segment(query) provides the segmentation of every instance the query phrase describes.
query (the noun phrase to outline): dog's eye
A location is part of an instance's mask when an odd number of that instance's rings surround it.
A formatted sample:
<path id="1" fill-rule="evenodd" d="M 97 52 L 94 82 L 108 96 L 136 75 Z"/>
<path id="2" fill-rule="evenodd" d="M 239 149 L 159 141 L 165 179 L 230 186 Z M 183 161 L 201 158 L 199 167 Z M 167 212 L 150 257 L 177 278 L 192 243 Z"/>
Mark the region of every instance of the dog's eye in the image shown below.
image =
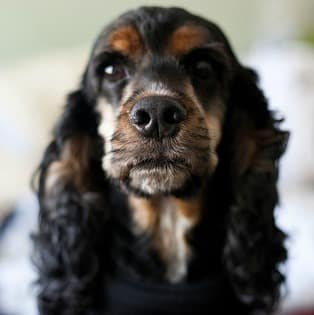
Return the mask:
<path id="1" fill-rule="evenodd" d="M 126 67 L 122 64 L 118 63 L 116 64 L 110 64 L 106 65 L 103 69 L 104 76 L 108 81 L 115 82 L 120 81 L 126 77 L 127 77 L 128 73 Z"/>
<path id="2" fill-rule="evenodd" d="M 206 80 L 210 79 L 213 75 L 213 68 L 211 64 L 207 61 L 203 60 L 198 60 L 194 65 L 192 70 L 193 72 L 193 76 L 197 78 L 202 80 Z"/>

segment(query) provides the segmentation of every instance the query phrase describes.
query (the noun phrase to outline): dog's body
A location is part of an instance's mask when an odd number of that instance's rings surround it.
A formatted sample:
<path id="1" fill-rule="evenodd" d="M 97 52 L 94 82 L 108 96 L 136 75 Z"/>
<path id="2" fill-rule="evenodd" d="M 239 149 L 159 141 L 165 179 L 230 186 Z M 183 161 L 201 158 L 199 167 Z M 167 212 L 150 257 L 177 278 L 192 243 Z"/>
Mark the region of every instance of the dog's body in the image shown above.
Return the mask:
<path id="1" fill-rule="evenodd" d="M 208 21 L 177 8 L 166 9 L 154 7 L 140 9 L 126 13 L 102 32 L 95 44 L 80 89 L 70 95 L 64 113 L 55 129 L 55 138 L 48 147 L 40 168 L 38 194 L 41 207 L 39 232 L 34 238 L 36 246 L 36 261 L 40 274 L 39 306 L 41 314 L 125 314 L 228 314 L 232 312 L 250 314 L 257 310 L 268 314 L 277 302 L 283 277 L 278 270 L 279 264 L 285 260 L 284 235 L 274 224 L 273 211 L 277 201 L 276 184 L 279 158 L 283 152 L 287 136 L 279 130 L 262 93 L 256 85 L 257 78 L 253 71 L 240 65 L 220 29 Z"/>

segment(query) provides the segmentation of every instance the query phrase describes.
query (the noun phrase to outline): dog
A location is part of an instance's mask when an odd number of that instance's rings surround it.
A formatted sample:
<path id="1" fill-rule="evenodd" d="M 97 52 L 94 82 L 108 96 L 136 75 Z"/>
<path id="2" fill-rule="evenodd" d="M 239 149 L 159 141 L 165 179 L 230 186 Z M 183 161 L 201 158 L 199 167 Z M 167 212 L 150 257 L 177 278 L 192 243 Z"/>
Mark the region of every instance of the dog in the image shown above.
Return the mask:
<path id="1" fill-rule="evenodd" d="M 38 272 L 38 306 L 41 315 L 121 314 L 125 315 L 158 314 L 270 314 L 279 302 L 281 286 L 285 278 L 279 268 L 286 259 L 285 235 L 275 224 L 274 209 L 278 201 L 277 184 L 279 159 L 285 150 L 289 133 L 280 129 L 280 122 L 270 110 L 263 93 L 259 87 L 256 73 L 239 62 L 223 32 L 213 23 L 179 8 L 142 7 L 123 14 L 101 32 L 94 44 L 90 58 L 78 89 L 69 94 L 63 113 L 55 127 L 52 141 L 47 147 L 37 173 L 37 193 L 40 207 L 38 232 L 33 236 L 35 250 L 34 259 Z"/>

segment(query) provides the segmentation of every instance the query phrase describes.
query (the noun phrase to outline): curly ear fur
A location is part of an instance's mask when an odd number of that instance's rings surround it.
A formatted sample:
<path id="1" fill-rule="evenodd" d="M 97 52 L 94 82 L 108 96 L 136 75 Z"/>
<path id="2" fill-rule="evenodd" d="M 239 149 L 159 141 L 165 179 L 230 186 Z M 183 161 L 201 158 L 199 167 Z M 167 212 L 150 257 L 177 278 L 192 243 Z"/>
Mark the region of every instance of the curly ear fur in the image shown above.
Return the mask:
<path id="1" fill-rule="evenodd" d="M 40 207 L 39 232 L 33 236 L 35 243 L 35 263 L 39 271 L 39 278 L 40 290 L 38 298 L 40 313 L 45 314 L 66 314 L 71 315 L 86 314 L 85 310 L 95 308 L 95 302 L 97 279 L 99 272 L 101 251 L 99 241 L 107 238 L 99 236 L 102 231 L 104 225 L 99 223 L 104 219 L 103 203 L 100 198 L 98 191 L 104 187 L 104 177 L 100 160 L 102 144 L 98 143 L 97 128 L 97 116 L 92 107 L 87 101 L 82 91 L 77 91 L 69 95 L 64 113 L 54 131 L 54 139 L 47 148 L 38 172 L 39 181 L 37 191 Z"/>
<path id="2" fill-rule="evenodd" d="M 232 198 L 228 218 L 228 226 L 226 242 L 224 252 L 224 262 L 228 272 L 232 286 L 240 299 L 254 309 L 259 309 L 268 313 L 274 306 L 279 297 L 280 285 L 284 279 L 279 270 L 279 266 L 286 258 L 287 254 L 283 244 L 285 239 L 285 234 L 276 227 L 274 219 L 274 209 L 278 200 L 276 185 L 278 174 L 278 161 L 285 149 L 288 133 L 278 130 L 278 122 L 268 108 L 267 102 L 262 92 L 257 85 L 257 76 L 252 70 L 238 66 L 239 70 L 235 76 L 230 97 L 230 110 L 227 117 L 224 146 L 228 146 L 227 152 L 231 182 L 230 189 Z"/>

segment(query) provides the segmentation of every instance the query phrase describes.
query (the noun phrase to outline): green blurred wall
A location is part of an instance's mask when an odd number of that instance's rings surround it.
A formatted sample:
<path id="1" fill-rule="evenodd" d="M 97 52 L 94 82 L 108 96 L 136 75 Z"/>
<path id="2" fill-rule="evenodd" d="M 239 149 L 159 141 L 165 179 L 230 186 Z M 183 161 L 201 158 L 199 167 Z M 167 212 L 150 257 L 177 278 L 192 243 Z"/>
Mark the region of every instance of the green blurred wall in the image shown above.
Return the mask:
<path id="1" fill-rule="evenodd" d="M 224 29 L 238 51 L 247 48 L 256 35 L 256 15 L 259 11 L 262 1 L 258 0 L 172 0 L 156 1 L 148 0 L 144 1 L 136 0 L 92 0 L 88 1 L 64 0 L 0 0 L 0 65 L 15 62 L 25 58 L 38 55 L 68 47 L 75 47 L 79 46 L 88 47 L 102 27 L 105 24 L 125 10 L 143 5 L 181 6 L 215 21 Z"/>

